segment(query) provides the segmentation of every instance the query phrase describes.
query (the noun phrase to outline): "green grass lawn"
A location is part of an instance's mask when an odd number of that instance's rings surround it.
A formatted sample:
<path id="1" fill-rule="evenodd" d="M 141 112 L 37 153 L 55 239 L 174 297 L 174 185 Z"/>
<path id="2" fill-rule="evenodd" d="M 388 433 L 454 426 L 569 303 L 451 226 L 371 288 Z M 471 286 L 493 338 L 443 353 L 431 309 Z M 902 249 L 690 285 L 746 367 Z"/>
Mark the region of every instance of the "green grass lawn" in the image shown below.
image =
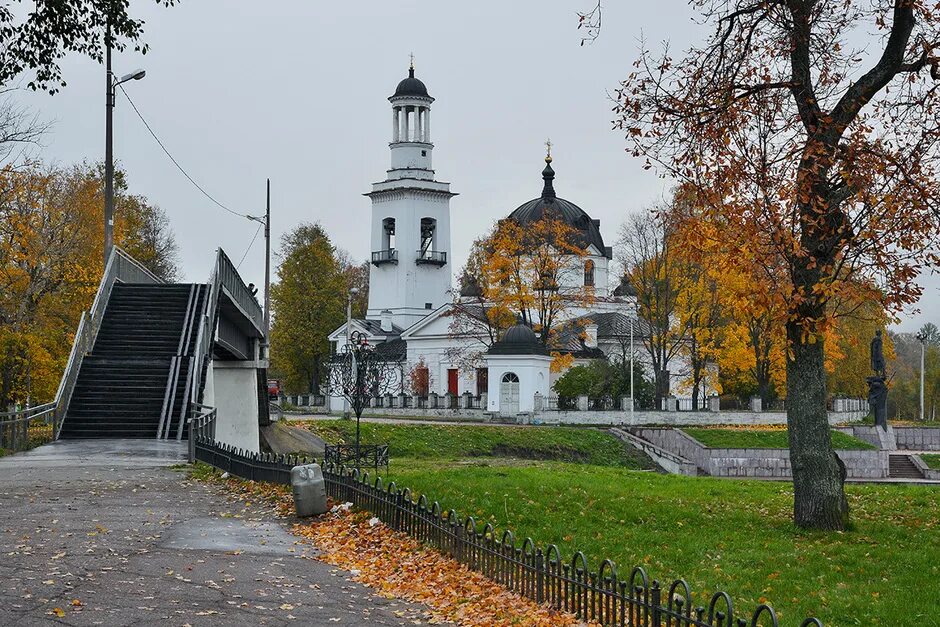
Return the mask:
<path id="1" fill-rule="evenodd" d="M 604 466 L 619 466 L 638 469 L 654 467 L 647 457 L 623 446 L 621 442 L 604 431 L 588 428 L 560 427 L 495 427 L 491 426 L 387 424 L 361 422 L 361 442 L 370 444 L 389 443 L 392 459 L 405 457 L 419 459 L 453 460 L 461 458 L 496 457 L 569 461 Z M 355 421 L 313 421 L 303 423 L 329 443 L 353 443 L 355 439 Z"/>
<path id="2" fill-rule="evenodd" d="M 682 428 L 683 431 L 706 446 L 712 448 L 789 448 L 787 430 L 768 430 L 705 428 Z M 833 430 L 831 433 L 833 448 L 847 450 L 875 450 L 876 447 L 842 432 Z"/>
<path id="3" fill-rule="evenodd" d="M 922 454 L 920 456 L 927 466 L 932 469 L 940 470 L 940 454 Z"/>
<path id="4" fill-rule="evenodd" d="M 777 609 L 783 625 L 798 625 L 805 616 L 816 615 L 827 625 L 901 625 L 940 626 L 940 490 L 929 487 L 849 484 L 847 488 L 854 528 L 844 533 L 804 532 L 791 524 L 792 490 L 790 483 L 677 476 L 635 471 L 638 456 L 618 451 L 619 442 L 598 430 L 567 428 L 516 428 L 381 424 L 363 423 L 364 442 L 389 442 L 392 447 L 391 479 L 465 515 L 514 531 L 520 543 L 527 535 L 543 546 L 554 542 L 568 558 L 580 549 L 595 567 L 604 558 L 613 559 L 625 576 L 634 565 L 642 565 L 652 578 L 668 582 L 683 576 L 695 592 L 694 602 L 703 606 L 717 589 L 728 591 L 739 611 L 749 613 L 762 601 Z M 351 422 L 313 421 L 309 426 L 329 441 L 348 441 L 356 426 Z M 573 455 L 580 463 L 532 459 L 541 455 L 549 458 Z M 510 450 L 523 450 L 525 459 L 505 457 Z"/>

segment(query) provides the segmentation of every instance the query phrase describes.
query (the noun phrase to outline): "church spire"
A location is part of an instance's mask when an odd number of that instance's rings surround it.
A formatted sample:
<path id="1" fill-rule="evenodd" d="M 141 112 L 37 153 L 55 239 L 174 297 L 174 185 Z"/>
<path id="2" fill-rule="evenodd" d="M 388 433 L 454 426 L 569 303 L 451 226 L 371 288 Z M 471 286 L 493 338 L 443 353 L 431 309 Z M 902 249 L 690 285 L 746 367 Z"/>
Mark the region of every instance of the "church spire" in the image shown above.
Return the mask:
<path id="1" fill-rule="evenodd" d="M 552 159 L 551 154 L 551 141 L 547 139 L 546 144 L 547 151 L 545 159 L 546 165 L 542 172 L 544 184 L 541 196 L 542 198 L 547 200 L 556 198 L 556 194 L 553 185 L 553 181 L 555 174 L 551 166 Z"/>

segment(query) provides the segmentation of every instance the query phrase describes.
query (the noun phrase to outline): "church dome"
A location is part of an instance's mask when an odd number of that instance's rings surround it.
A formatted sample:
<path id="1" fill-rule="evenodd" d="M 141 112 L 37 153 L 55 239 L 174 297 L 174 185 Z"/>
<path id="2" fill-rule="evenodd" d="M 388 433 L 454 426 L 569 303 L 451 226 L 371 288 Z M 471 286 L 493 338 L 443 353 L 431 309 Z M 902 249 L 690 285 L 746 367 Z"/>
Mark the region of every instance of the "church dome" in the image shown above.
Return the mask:
<path id="1" fill-rule="evenodd" d="M 612 259 L 612 251 L 605 246 L 600 230 L 600 221 L 592 219 L 587 213 L 575 204 L 567 200 L 557 197 L 553 187 L 554 171 L 551 166 L 551 156 L 545 158 L 546 165 L 542 173 L 544 183 L 541 196 L 522 204 L 510 214 L 508 218 L 522 225 L 536 222 L 544 217 L 549 216 L 561 220 L 580 232 L 580 237 L 582 244 L 586 248 L 592 245 L 604 256 Z"/>
<path id="2" fill-rule="evenodd" d="M 414 73 L 414 69 L 412 66 L 409 70 L 409 76 L 401 81 L 398 85 L 394 94 L 392 97 L 417 97 L 430 98 L 425 84 L 419 79 L 415 78 Z"/>
<path id="3" fill-rule="evenodd" d="M 548 355 L 549 353 L 544 343 L 540 341 L 532 329 L 526 324 L 520 322 L 506 331 L 502 339 L 492 345 L 487 354 L 506 355 Z"/>

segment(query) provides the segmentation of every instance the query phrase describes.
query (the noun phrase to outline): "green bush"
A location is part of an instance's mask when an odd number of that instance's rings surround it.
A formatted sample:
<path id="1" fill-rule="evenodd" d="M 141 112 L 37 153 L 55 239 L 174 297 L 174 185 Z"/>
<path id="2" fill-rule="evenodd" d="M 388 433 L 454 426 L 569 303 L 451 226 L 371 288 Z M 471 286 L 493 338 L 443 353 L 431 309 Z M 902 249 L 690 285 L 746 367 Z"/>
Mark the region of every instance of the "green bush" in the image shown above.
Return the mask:
<path id="1" fill-rule="evenodd" d="M 564 397 L 574 397 L 585 395 L 594 398 L 606 397 L 617 398 L 630 395 L 629 364 L 613 364 L 605 360 L 596 360 L 586 365 L 574 366 L 562 375 L 553 385 L 555 392 Z M 634 396 L 642 406 L 652 404 L 655 391 L 652 383 L 646 379 L 643 364 L 634 361 Z"/>

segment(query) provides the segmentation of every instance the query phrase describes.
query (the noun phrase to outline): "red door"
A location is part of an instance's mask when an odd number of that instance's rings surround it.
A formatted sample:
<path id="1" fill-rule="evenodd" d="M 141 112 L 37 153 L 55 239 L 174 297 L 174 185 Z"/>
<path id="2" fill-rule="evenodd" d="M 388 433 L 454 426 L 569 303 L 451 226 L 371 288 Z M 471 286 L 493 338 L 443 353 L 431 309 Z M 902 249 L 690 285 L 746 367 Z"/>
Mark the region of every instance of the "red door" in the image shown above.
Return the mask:
<path id="1" fill-rule="evenodd" d="M 458 369 L 448 369 L 448 393 L 449 393 L 455 396 L 458 394 Z"/>

